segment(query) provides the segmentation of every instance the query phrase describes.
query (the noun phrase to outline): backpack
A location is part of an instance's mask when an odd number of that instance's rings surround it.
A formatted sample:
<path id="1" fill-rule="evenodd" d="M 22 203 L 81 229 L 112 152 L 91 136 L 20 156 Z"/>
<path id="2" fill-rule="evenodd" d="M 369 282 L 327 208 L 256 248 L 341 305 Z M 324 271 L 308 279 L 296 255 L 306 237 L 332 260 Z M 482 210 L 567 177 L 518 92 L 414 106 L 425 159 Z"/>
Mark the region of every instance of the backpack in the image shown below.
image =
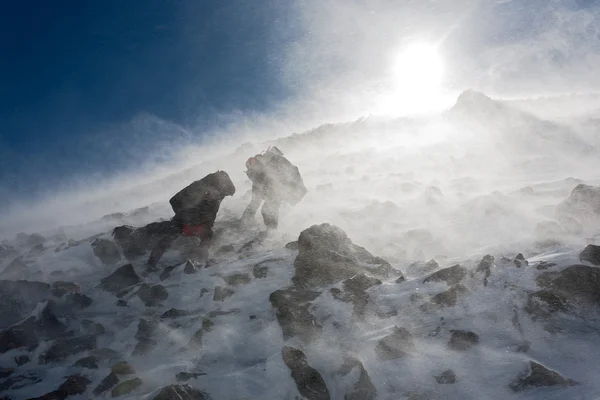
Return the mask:
<path id="1" fill-rule="evenodd" d="M 199 205 L 202 200 L 209 191 L 214 190 L 218 190 L 223 196 L 235 194 L 235 188 L 228 175 L 223 171 L 218 171 L 218 172 L 210 174 L 199 180 L 193 182 L 173 196 L 169 201 L 172 208 L 176 215 L 180 214 L 185 210 L 189 210 Z"/>
<path id="2" fill-rule="evenodd" d="M 271 147 L 264 154 L 260 154 L 250 158 L 246 163 L 248 169 L 246 173 L 250 179 L 254 181 L 257 177 L 264 176 L 270 189 L 276 193 L 282 200 L 287 202 L 292 205 L 295 205 L 301 201 L 307 192 L 298 168 L 289 161 L 277 147 Z"/>

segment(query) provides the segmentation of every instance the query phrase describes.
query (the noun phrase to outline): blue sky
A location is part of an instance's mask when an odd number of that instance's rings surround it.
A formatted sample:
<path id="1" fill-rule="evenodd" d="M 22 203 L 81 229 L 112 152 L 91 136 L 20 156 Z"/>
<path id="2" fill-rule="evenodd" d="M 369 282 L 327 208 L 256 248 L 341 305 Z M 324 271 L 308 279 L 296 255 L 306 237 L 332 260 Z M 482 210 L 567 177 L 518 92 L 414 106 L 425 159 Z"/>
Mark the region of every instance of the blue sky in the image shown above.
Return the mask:
<path id="1" fill-rule="evenodd" d="M 423 1 L 355 0 L 101 0 L 5 1 L 0 14 L 2 60 L 0 67 L 0 208 L 18 197 L 33 197 L 45 191 L 59 191 L 75 177 L 86 177 L 89 182 L 140 166 L 150 159 L 165 160 L 170 154 L 164 150 L 186 142 L 201 140 L 203 133 L 223 123 L 223 114 L 267 113 L 290 99 L 318 110 L 334 109 L 345 97 L 364 99 L 363 90 L 369 90 L 385 79 L 388 58 L 401 41 L 423 38 L 439 41 L 446 66 L 447 84 L 455 88 L 473 88 L 494 94 L 557 92 L 598 87 L 597 65 L 600 60 L 599 6 L 592 0 L 453 0 Z"/>
<path id="2" fill-rule="evenodd" d="M 210 127 L 215 124 L 215 115 L 233 110 L 263 111 L 289 94 L 277 78 L 277 52 L 295 33 L 290 28 L 285 35 L 273 35 L 273 26 L 285 16 L 285 0 L 253 2 L 238 0 L 169 1 L 165 0 L 126 1 L 118 0 L 87 1 L 73 0 L 57 0 L 52 2 L 4 1 L 0 18 L 2 59 L 0 66 L 0 181 L 13 195 L 34 193 L 40 189 L 54 187 L 73 174 L 108 173 L 145 161 L 139 155 L 152 153 L 161 133 L 128 132 L 131 119 L 144 113 L 185 126 Z M 172 143 L 185 138 L 162 137 Z"/>

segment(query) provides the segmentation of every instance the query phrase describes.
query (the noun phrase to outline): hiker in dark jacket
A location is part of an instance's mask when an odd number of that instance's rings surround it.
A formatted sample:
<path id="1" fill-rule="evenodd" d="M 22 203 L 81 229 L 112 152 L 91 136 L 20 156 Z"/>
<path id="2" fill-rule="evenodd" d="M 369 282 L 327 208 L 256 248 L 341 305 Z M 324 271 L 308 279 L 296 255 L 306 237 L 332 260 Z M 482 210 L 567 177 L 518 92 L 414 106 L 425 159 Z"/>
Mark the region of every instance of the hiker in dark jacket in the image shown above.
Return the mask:
<path id="1" fill-rule="evenodd" d="M 261 213 L 268 231 L 278 228 L 280 202 L 285 201 L 293 205 L 299 202 L 305 194 L 306 191 L 297 167 L 293 166 L 283 155 L 277 147 L 269 148 L 264 154 L 259 154 L 248 159 L 246 163 L 247 170 L 246 174 L 252 182 L 252 197 L 250 203 L 245 210 L 242 216 L 242 223 L 245 224 L 252 220 L 264 200 Z"/>
<path id="2" fill-rule="evenodd" d="M 173 241 L 183 235 L 201 240 L 196 251 L 199 261 L 205 261 L 208 257 L 208 251 L 213 235 L 212 229 L 222 200 L 227 196 L 232 196 L 235 192 L 235 187 L 226 172 L 218 171 L 208 175 L 202 179 L 194 182 L 179 192 L 169 200 L 176 215 L 170 221 L 163 223 L 155 234 L 164 235 L 155 246 L 148 259 L 148 268 L 154 268 L 164 253 L 171 245 Z"/>

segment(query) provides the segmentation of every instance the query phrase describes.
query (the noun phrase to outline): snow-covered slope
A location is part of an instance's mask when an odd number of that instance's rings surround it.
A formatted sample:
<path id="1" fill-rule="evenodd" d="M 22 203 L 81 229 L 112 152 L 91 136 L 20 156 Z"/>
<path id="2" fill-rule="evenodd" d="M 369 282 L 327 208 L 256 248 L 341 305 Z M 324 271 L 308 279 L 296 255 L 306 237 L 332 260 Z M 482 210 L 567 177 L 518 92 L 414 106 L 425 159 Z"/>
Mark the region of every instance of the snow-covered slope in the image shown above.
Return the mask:
<path id="1" fill-rule="evenodd" d="M 599 399 L 600 289 L 599 256 L 594 245 L 600 219 L 600 192 L 580 184 L 599 185 L 596 142 L 568 123 L 549 120 L 474 92 L 466 92 L 448 113 L 424 119 L 361 119 L 350 123 L 329 125 L 269 142 L 248 144 L 211 157 L 180 172 L 90 198 L 64 209 L 64 222 L 38 227 L 42 235 L 21 234 L 4 227 L 7 236 L 0 250 L 0 398 L 87 398 L 291 399 L 552 399 Z M 227 170 L 239 191 L 223 202 L 216 226 L 217 237 L 210 263 L 205 269 L 186 264 L 176 250 L 165 255 L 159 272 L 145 271 L 145 256 L 126 260 L 124 249 L 113 244 L 111 228 L 125 223 L 137 226 L 172 215 L 166 200 L 180 187 L 216 169 Z M 249 183 L 243 173 L 245 159 L 274 143 L 300 168 L 310 193 L 296 207 L 282 206 L 280 231 L 271 239 L 256 241 L 259 225 L 241 231 L 235 223 L 248 200 Z M 30 213 L 53 221 L 41 208 Z"/>

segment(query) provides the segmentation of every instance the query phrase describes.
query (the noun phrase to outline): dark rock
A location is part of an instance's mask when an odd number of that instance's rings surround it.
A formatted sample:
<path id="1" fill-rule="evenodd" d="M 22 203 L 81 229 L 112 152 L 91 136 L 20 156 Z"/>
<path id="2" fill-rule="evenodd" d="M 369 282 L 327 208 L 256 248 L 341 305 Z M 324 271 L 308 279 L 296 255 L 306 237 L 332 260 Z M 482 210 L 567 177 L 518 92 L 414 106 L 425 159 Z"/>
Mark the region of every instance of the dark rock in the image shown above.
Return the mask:
<path id="1" fill-rule="evenodd" d="M 25 355 L 15 356 L 14 360 L 17 366 L 21 366 L 30 362 L 31 361 L 29 357 L 30 356 Z"/>
<path id="2" fill-rule="evenodd" d="M 484 275 L 484 286 L 487 286 L 488 282 L 488 278 L 490 277 L 491 273 L 491 269 L 494 265 L 494 261 L 495 261 L 494 257 L 490 255 L 487 255 L 483 257 L 475 271 L 477 273 L 483 273 Z"/>
<path id="3" fill-rule="evenodd" d="M 202 322 L 202 329 L 205 331 L 210 332 L 215 324 L 214 322 L 207 318 L 204 318 Z"/>
<path id="4" fill-rule="evenodd" d="M 37 374 L 33 372 L 27 372 L 17 375 L 13 374 L 6 379 L 0 383 L 0 393 L 4 391 L 13 390 L 17 390 L 29 386 L 33 385 L 42 381 L 42 377 Z"/>
<path id="5" fill-rule="evenodd" d="M 58 389 L 58 391 L 63 393 L 67 396 L 64 397 L 72 396 L 85 393 L 87 387 L 92 381 L 86 377 L 82 375 L 77 374 L 69 376 L 66 380 Z"/>
<path id="6" fill-rule="evenodd" d="M 134 356 L 144 355 L 149 353 L 155 349 L 157 347 L 158 343 L 155 341 L 151 339 L 140 339 L 133 351 L 132 354 Z"/>
<path id="7" fill-rule="evenodd" d="M 194 274 L 198 272 L 196 268 L 193 263 L 188 260 L 185 265 L 184 269 L 184 273 L 187 274 Z"/>
<path id="8" fill-rule="evenodd" d="M 13 281 L 24 280 L 30 277 L 32 273 L 29 267 L 24 263 L 20 257 L 18 257 L 11 262 L 0 274 L 0 279 L 11 280 Z"/>
<path id="9" fill-rule="evenodd" d="M 3 379 L 9 376 L 13 373 L 14 373 L 14 369 L 10 368 L 6 368 L 0 367 L 0 379 Z"/>
<path id="10" fill-rule="evenodd" d="M 141 379 L 136 377 L 136 378 L 119 383 L 111 392 L 111 397 L 117 397 L 128 394 L 132 392 L 138 388 L 143 383 Z"/>
<path id="11" fill-rule="evenodd" d="M 191 311 L 181 310 L 173 308 L 171 308 L 171 309 L 163 313 L 160 318 L 165 319 L 172 319 L 191 315 L 192 313 Z"/>
<path id="12" fill-rule="evenodd" d="M 0 245 L 0 262 L 9 259 L 14 259 L 18 257 L 20 255 L 18 251 L 15 250 L 15 249 L 8 245 Z"/>
<path id="13" fill-rule="evenodd" d="M 89 357 L 82 358 L 77 361 L 73 364 L 74 367 L 90 369 L 98 369 L 100 360 L 98 358 L 91 356 L 87 356 Z"/>
<path id="14" fill-rule="evenodd" d="M 309 400 L 330 400 L 330 395 L 328 389 L 322 377 L 319 372 L 308 364 L 306 357 L 302 351 L 287 346 L 282 349 L 282 354 L 283 360 L 286 365 L 291 371 L 291 375 L 295 382 L 300 394 Z"/>
<path id="15" fill-rule="evenodd" d="M 134 337 L 139 340 L 142 339 L 146 339 L 151 338 L 154 333 L 159 326 L 159 322 L 155 320 L 150 320 L 140 319 L 137 332 Z"/>
<path id="16" fill-rule="evenodd" d="M 159 277 L 160 280 L 163 281 L 169 278 L 174 270 L 175 270 L 176 266 L 168 266 L 164 268 Z"/>
<path id="17" fill-rule="evenodd" d="M 579 257 L 580 261 L 585 261 L 589 262 L 594 265 L 600 265 L 600 246 L 593 245 L 589 245 L 580 253 Z"/>
<path id="18" fill-rule="evenodd" d="M 8 327 L 20 321 L 37 307 L 38 303 L 47 300 L 49 296 L 50 285 L 46 283 L 20 280 L 16 281 L 4 280 L 0 280 L 0 328 Z"/>
<path id="19" fill-rule="evenodd" d="M 34 233 L 29 236 L 27 240 L 26 245 L 32 247 L 41 245 L 46 242 L 46 238 L 42 235 L 38 233 Z"/>
<path id="20" fill-rule="evenodd" d="M 60 298 L 68 293 L 81 293 L 81 287 L 73 282 L 61 281 L 55 281 L 51 287 L 50 293 L 54 296 Z"/>
<path id="21" fill-rule="evenodd" d="M 527 266 L 528 264 L 528 262 L 524 257 L 522 253 L 519 253 L 515 258 L 513 261 L 514 265 L 518 268 L 522 267 L 523 266 Z"/>
<path id="22" fill-rule="evenodd" d="M 453 384 L 457 381 L 455 373 L 450 369 L 448 369 L 440 374 L 439 376 L 434 376 L 434 377 L 439 384 Z"/>
<path id="23" fill-rule="evenodd" d="M 214 291 L 213 300 L 216 301 L 223 301 L 228 298 L 232 296 L 235 292 L 232 290 L 228 288 L 224 288 L 219 286 L 217 286 Z"/>
<path id="24" fill-rule="evenodd" d="M 332 284 L 345 279 L 349 279 L 360 273 L 368 273 L 381 278 L 389 278 L 394 271 L 389 263 L 382 259 L 374 256 L 365 249 L 354 244 L 341 229 L 329 224 L 322 224 L 313 226 L 301 233 L 298 240 L 299 252 L 294 264 L 296 272 L 292 282 L 296 284 L 314 287 Z"/>
<path id="25" fill-rule="evenodd" d="M 29 239 L 29 235 L 25 233 L 21 232 L 22 233 L 18 233 L 15 238 L 15 241 L 18 246 L 26 246 Z"/>
<path id="26" fill-rule="evenodd" d="M 120 382 L 117 376 L 117 375 L 111 372 L 108 376 L 103 379 L 98 386 L 94 389 L 93 393 L 96 397 L 107 391 L 111 389 Z"/>
<path id="27" fill-rule="evenodd" d="M 412 336 L 409 331 L 404 328 L 395 327 L 394 332 L 391 334 L 379 340 L 375 350 L 379 358 L 383 360 L 391 360 L 403 357 L 414 350 L 414 344 Z"/>
<path id="28" fill-rule="evenodd" d="M 65 303 L 69 308 L 80 310 L 84 309 L 92 305 L 93 301 L 92 299 L 84 294 L 78 293 L 71 293 L 66 296 Z"/>
<path id="29" fill-rule="evenodd" d="M 119 361 L 111 366 L 111 372 L 117 375 L 128 375 L 136 373 L 134 369 L 128 362 L 124 361 Z"/>
<path id="30" fill-rule="evenodd" d="M 473 332 L 460 330 L 450 330 L 451 334 L 451 337 L 448 344 L 448 348 L 455 350 L 462 351 L 467 350 L 479 343 L 479 336 Z"/>
<path id="31" fill-rule="evenodd" d="M 115 241 L 121 248 L 125 257 L 131 261 L 136 259 L 139 257 L 144 256 L 149 245 L 149 238 L 147 233 L 142 229 L 135 230 L 132 226 L 124 225 L 114 228 L 112 235 Z"/>
<path id="32" fill-rule="evenodd" d="M 547 262 L 545 261 L 541 261 L 536 267 L 537 270 L 545 270 L 554 266 L 556 266 L 556 264 Z"/>
<path id="33" fill-rule="evenodd" d="M 200 329 L 195 332 L 187 346 L 188 349 L 200 349 L 202 348 L 202 344 L 203 334 L 204 334 L 203 329 Z"/>
<path id="34" fill-rule="evenodd" d="M 120 299 L 118 301 L 117 299 L 116 306 L 121 307 L 127 307 L 128 305 L 127 301 Z"/>
<path id="35" fill-rule="evenodd" d="M 285 289 L 274 291 L 269 297 L 269 301 L 276 311 L 276 316 L 282 329 L 284 340 L 297 336 L 304 341 L 310 341 L 320 334 L 322 327 L 316 320 L 314 316 L 309 312 L 310 302 L 321 294 L 317 292 L 302 290 L 294 287 L 290 287 Z"/>
<path id="36" fill-rule="evenodd" d="M 102 279 L 99 287 L 102 289 L 110 292 L 116 294 L 141 282 L 139 277 L 131 264 L 127 264 L 127 265 L 120 267 L 114 272 L 110 275 Z"/>
<path id="37" fill-rule="evenodd" d="M 159 305 L 160 303 L 168 298 L 168 293 L 164 286 L 160 285 L 155 285 L 151 286 L 144 283 L 140 287 L 137 293 L 138 296 L 146 306 L 151 307 Z"/>
<path id="38" fill-rule="evenodd" d="M 532 315 L 532 319 L 542 318 L 546 318 L 557 312 L 569 312 L 569 307 L 565 299 L 551 291 L 541 290 L 528 295 L 527 303 L 525 307 L 525 311 Z"/>
<path id="39" fill-rule="evenodd" d="M 42 253 L 45 249 L 45 248 L 43 244 L 39 244 L 34 246 L 33 246 L 28 253 L 28 256 L 36 256 Z"/>
<path id="40" fill-rule="evenodd" d="M 205 393 L 188 385 L 171 385 L 163 388 L 153 399 L 154 400 L 211 400 L 211 397 Z"/>
<path id="41" fill-rule="evenodd" d="M 94 254 L 100 259 L 103 264 L 108 265 L 113 265 L 117 263 L 121 260 L 121 256 L 117 247 L 112 241 L 105 239 L 101 239 L 99 238 L 94 240 L 91 244 Z"/>
<path id="42" fill-rule="evenodd" d="M 241 285 L 249 283 L 251 280 L 248 274 L 241 274 L 241 273 L 222 277 L 228 285 Z"/>
<path id="43" fill-rule="evenodd" d="M 38 397 L 26 399 L 29 400 L 65 400 L 68 396 L 63 392 L 59 390 L 55 390 L 44 395 Z"/>
<path id="44" fill-rule="evenodd" d="M 263 266 L 259 264 L 253 267 L 253 274 L 254 278 L 259 279 L 265 278 L 268 276 L 268 272 L 269 270 L 267 266 Z"/>
<path id="45" fill-rule="evenodd" d="M 458 264 L 456 265 L 442 269 L 434 273 L 425 279 L 422 283 L 443 281 L 451 286 L 455 285 L 459 283 L 463 280 L 467 273 L 466 268 L 462 267 Z"/>
<path id="46" fill-rule="evenodd" d="M 430 304 L 441 307 L 452 307 L 456 305 L 458 300 L 459 296 L 469 291 L 463 285 L 459 284 L 452 287 L 448 290 L 444 292 L 438 294 L 432 297 Z"/>
<path id="47" fill-rule="evenodd" d="M 568 198 L 557 207 L 557 214 L 560 216 L 572 216 L 577 218 L 582 221 L 592 220 L 596 218 L 600 215 L 600 187 L 595 187 L 583 184 L 578 184 L 572 191 Z"/>
<path id="48" fill-rule="evenodd" d="M 182 382 L 186 382 L 190 380 L 191 379 L 195 379 L 199 377 L 200 376 L 206 375 L 206 373 L 201 372 L 197 373 L 181 372 L 176 375 L 176 380 Z"/>
<path id="49" fill-rule="evenodd" d="M 57 319 L 54 313 L 57 304 L 50 300 L 44 304 L 40 302 L 40 308 L 32 313 L 30 317 L 18 324 L 13 326 L 6 331 L 0 333 L 0 354 L 16 348 L 27 347 L 30 351 L 37 347 L 40 340 L 50 340 L 59 337 L 65 333 L 66 329 L 65 325 Z"/>
<path id="50" fill-rule="evenodd" d="M 122 356 L 117 352 L 109 348 L 101 348 L 99 349 L 95 349 L 91 351 L 90 351 L 89 355 L 93 357 L 95 357 L 101 360 L 107 361 L 112 363 L 118 361 L 122 359 Z"/>
<path id="51" fill-rule="evenodd" d="M 235 248 L 233 245 L 229 244 L 228 245 L 224 245 L 215 251 L 215 255 L 219 256 L 222 255 L 226 254 L 233 253 L 235 252 Z"/>
<path id="52" fill-rule="evenodd" d="M 600 268 L 582 265 L 572 265 L 558 272 L 545 272 L 540 274 L 536 279 L 537 284 L 543 288 L 552 292 L 558 297 L 569 302 L 580 302 L 600 306 Z"/>
<path id="53" fill-rule="evenodd" d="M 360 372 L 358 380 L 352 386 L 346 394 L 344 398 L 346 400 L 375 400 L 377 397 L 377 391 L 370 378 L 361 361 L 352 357 L 346 357 L 342 366 L 339 372 L 343 375 L 346 375 L 351 372 L 354 368 L 358 368 Z"/>
<path id="54" fill-rule="evenodd" d="M 75 338 L 63 338 L 59 339 L 44 353 L 39 358 L 39 364 L 46 364 L 52 362 L 61 361 L 70 356 L 88 350 L 92 350 L 96 348 L 96 335 L 87 335 Z"/>
<path id="55" fill-rule="evenodd" d="M 365 274 L 360 274 L 343 281 L 343 285 L 345 293 L 338 293 L 333 289 L 331 290 L 333 295 L 339 300 L 353 303 L 354 307 L 354 313 L 358 316 L 364 316 L 369 298 L 369 294 L 365 291 L 374 286 L 379 285 L 383 282 L 375 278 L 366 276 Z"/>
<path id="56" fill-rule="evenodd" d="M 299 249 L 299 242 L 297 241 L 293 241 L 288 243 L 284 246 L 284 247 L 289 250 L 294 251 L 298 251 Z"/>
<path id="57" fill-rule="evenodd" d="M 528 370 L 519 376 L 509 387 L 514 391 L 519 392 L 532 387 L 546 387 L 557 386 L 566 387 L 578 385 L 580 384 L 573 380 L 565 378 L 558 373 L 545 367 L 544 366 L 533 361 L 530 361 Z"/>

